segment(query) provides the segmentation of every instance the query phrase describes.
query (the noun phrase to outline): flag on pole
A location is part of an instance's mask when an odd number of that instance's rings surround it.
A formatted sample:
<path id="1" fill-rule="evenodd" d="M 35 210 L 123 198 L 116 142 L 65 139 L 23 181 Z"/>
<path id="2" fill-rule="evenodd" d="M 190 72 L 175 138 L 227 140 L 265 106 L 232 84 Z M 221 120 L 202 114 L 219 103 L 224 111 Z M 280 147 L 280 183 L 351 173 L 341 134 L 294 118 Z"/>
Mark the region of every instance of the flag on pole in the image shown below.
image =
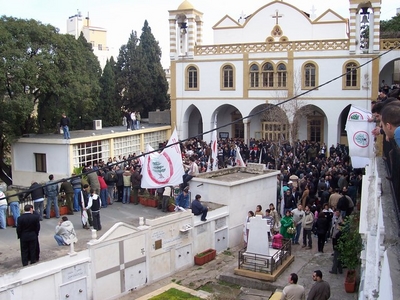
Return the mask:
<path id="1" fill-rule="evenodd" d="M 214 129 L 212 133 L 211 142 L 211 151 L 212 165 L 210 157 L 209 158 L 207 172 L 211 171 L 211 168 L 213 171 L 218 170 L 218 152 L 217 133 L 217 114 L 215 115 L 214 124 Z"/>
<path id="2" fill-rule="evenodd" d="M 246 166 L 242 158 L 240 153 L 240 149 L 239 149 L 236 144 L 235 148 L 236 152 L 235 160 L 236 166 L 242 167 L 246 167 Z"/>
<path id="3" fill-rule="evenodd" d="M 349 152 L 352 162 L 352 166 L 355 168 L 363 168 L 369 163 L 369 159 L 373 156 L 373 143 L 374 139 L 371 131 L 375 128 L 375 123 L 372 122 L 368 122 L 368 117 L 369 118 L 373 115 L 364 109 L 356 108 L 358 107 L 351 106 L 347 119 L 346 125 L 347 139 L 348 137 Z"/>
<path id="4" fill-rule="evenodd" d="M 184 174 L 181 152 L 179 144 L 176 144 L 178 140 L 177 134 L 175 129 L 169 140 L 165 149 L 161 153 L 155 152 L 145 155 L 143 162 L 141 188 L 157 188 L 167 186 L 173 186 L 178 185 L 183 182 L 182 177 Z M 146 152 L 151 152 L 155 150 L 149 145 L 147 145 Z M 175 144 L 173 147 L 169 145 Z"/>

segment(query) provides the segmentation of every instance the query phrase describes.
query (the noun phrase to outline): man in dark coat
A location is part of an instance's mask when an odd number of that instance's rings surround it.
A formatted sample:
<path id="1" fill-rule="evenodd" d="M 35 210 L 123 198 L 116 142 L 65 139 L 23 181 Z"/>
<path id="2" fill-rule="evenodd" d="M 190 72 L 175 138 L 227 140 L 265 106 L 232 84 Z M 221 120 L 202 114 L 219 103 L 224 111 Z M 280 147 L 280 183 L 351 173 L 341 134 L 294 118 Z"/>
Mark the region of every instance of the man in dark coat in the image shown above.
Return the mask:
<path id="1" fill-rule="evenodd" d="M 65 193 L 67 208 L 68 206 L 68 215 L 72 215 L 74 214 L 73 209 L 73 200 L 74 192 L 73 187 L 71 183 L 65 179 L 64 178 L 60 188 L 60 192 L 64 192 Z"/>
<path id="2" fill-rule="evenodd" d="M 21 257 L 23 266 L 28 265 L 29 261 L 33 264 L 37 262 L 39 258 L 39 244 L 38 237 L 40 229 L 40 224 L 39 215 L 33 212 L 33 206 L 28 204 L 24 208 L 24 213 L 18 218 L 17 233 L 18 239 L 20 239 L 20 243 Z"/>

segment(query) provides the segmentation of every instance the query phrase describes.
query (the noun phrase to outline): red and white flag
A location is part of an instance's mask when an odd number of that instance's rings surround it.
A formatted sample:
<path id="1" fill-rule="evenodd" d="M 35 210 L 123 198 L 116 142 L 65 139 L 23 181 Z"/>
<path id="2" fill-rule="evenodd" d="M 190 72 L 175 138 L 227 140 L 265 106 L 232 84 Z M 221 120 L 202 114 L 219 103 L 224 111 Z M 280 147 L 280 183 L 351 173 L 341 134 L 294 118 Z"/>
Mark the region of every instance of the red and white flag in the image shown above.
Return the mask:
<path id="1" fill-rule="evenodd" d="M 214 126 L 214 131 L 212 132 L 211 145 L 211 151 L 212 165 L 211 163 L 211 159 L 209 158 L 207 170 L 207 172 L 212 171 L 218 170 L 218 152 L 217 133 L 217 114 L 215 115 Z"/>
<path id="2" fill-rule="evenodd" d="M 242 158 L 240 153 L 240 149 L 236 146 L 235 148 L 236 152 L 236 155 L 235 160 L 236 166 L 242 167 L 246 167 L 246 166 Z"/>
<path id="3" fill-rule="evenodd" d="M 143 162 L 141 188 L 158 188 L 166 186 L 173 186 L 181 184 L 183 182 L 182 177 L 184 174 L 180 145 L 176 144 L 179 140 L 175 129 L 169 140 L 165 149 L 161 153 L 155 152 L 145 155 Z M 150 152 L 155 150 L 149 145 L 147 145 L 146 152 Z M 173 144 L 176 145 L 169 146 Z"/>

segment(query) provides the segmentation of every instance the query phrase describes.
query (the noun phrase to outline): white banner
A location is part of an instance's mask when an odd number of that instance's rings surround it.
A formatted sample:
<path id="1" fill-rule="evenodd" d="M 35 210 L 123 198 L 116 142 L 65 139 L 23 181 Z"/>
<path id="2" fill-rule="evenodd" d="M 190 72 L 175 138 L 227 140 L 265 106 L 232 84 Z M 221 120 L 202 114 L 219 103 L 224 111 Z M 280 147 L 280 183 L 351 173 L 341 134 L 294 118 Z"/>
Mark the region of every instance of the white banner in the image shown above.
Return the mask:
<path id="1" fill-rule="evenodd" d="M 166 186 L 173 186 L 181 184 L 183 182 L 182 177 L 184 174 L 180 145 L 175 143 L 179 140 L 175 129 L 167 144 L 167 147 L 160 153 L 156 152 L 145 155 L 142 170 L 142 175 L 141 188 L 158 188 Z M 146 152 L 150 152 L 155 150 L 149 145 L 147 145 Z M 174 146 L 170 146 L 171 144 L 175 144 Z"/>
<path id="2" fill-rule="evenodd" d="M 235 160 L 236 166 L 242 167 L 246 167 L 246 166 L 241 156 L 240 152 L 240 148 L 236 146 L 235 148 L 236 152 L 236 155 Z"/>
<path id="3" fill-rule="evenodd" d="M 212 132 L 211 143 L 211 156 L 212 160 L 209 158 L 207 170 L 207 172 L 212 171 L 218 170 L 218 152 L 217 133 L 217 114 L 215 115 L 214 126 L 214 131 Z M 212 165 L 211 162 L 211 160 L 212 161 Z"/>
<path id="4" fill-rule="evenodd" d="M 355 168 L 361 168 L 365 167 L 368 163 L 370 158 L 374 155 L 373 151 L 374 137 L 372 134 L 372 130 L 375 128 L 376 124 L 374 122 L 370 122 L 366 121 L 373 115 L 371 113 L 363 109 L 352 106 L 349 112 L 346 125 L 346 129 L 348 141 L 349 149 L 349 154 L 352 160 L 352 166 Z"/>
<path id="5" fill-rule="evenodd" d="M 367 119 L 372 117 L 372 113 L 368 111 L 365 109 L 356 107 L 352 105 L 349 112 L 347 119 L 349 121 L 366 121 L 369 120 Z"/>

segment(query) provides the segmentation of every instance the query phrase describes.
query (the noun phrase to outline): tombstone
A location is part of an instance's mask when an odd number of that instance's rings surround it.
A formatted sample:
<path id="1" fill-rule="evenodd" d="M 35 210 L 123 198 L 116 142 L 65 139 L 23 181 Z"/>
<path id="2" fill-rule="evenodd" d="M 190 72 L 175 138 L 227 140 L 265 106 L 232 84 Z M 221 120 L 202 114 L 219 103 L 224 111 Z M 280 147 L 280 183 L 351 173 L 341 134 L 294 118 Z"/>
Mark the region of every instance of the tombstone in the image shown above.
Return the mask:
<path id="1" fill-rule="evenodd" d="M 269 241 L 268 234 L 270 230 L 270 226 L 267 224 L 267 220 L 263 219 L 261 215 L 257 215 L 253 218 L 250 218 L 250 222 L 248 224 L 249 233 L 248 236 L 247 252 L 254 254 L 260 255 L 269 256 Z"/>

